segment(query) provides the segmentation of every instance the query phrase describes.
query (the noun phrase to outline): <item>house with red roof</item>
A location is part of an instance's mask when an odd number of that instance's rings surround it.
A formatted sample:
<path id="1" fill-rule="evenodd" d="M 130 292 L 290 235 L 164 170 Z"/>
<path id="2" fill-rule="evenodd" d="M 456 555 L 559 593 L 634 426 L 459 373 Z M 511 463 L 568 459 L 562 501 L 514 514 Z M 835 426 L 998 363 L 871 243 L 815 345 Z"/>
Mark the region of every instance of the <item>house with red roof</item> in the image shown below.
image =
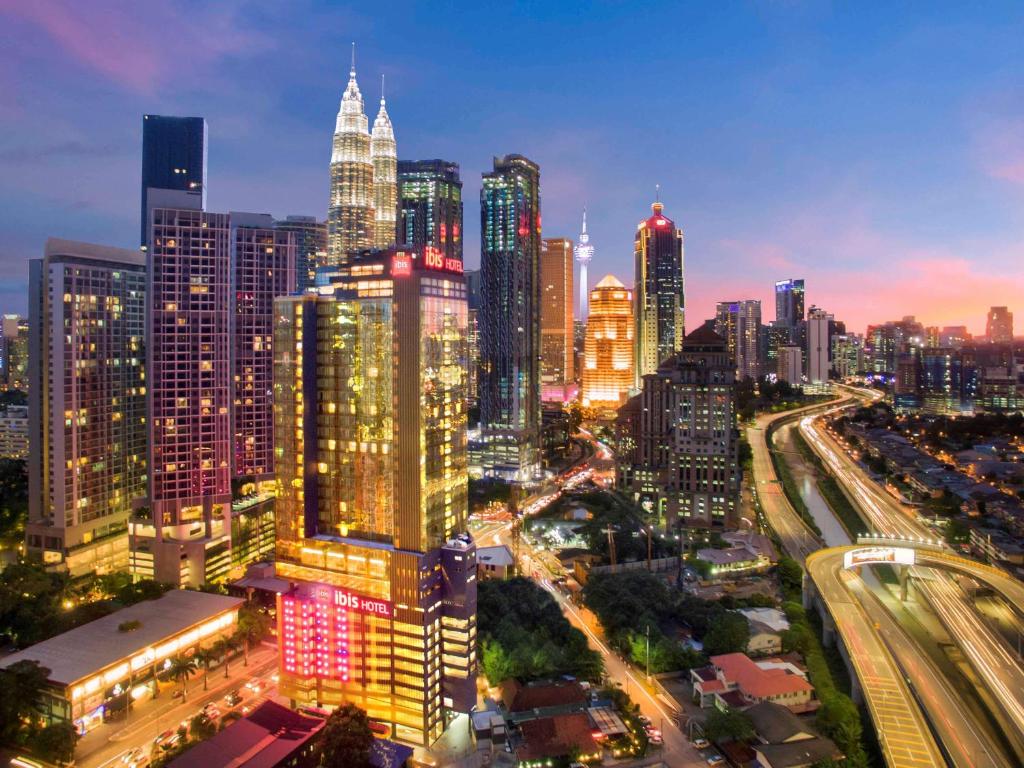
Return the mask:
<path id="1" fill-rule="evenodd" d="M 818 702 L 814 697 L 814 688 L 795 665 L 769 661 L 755 662 L 743 653 L 732 653 L 711 657 L 709 666 L 691 670 L 691 679 L 694 689 L 694 700 L 704 707 L 716 706 L 721 709 L 732 708 L 743 708 L 763 702 L 772 702 L 786 707 L 793 713 L 809 712 L 817 709 Z"/>

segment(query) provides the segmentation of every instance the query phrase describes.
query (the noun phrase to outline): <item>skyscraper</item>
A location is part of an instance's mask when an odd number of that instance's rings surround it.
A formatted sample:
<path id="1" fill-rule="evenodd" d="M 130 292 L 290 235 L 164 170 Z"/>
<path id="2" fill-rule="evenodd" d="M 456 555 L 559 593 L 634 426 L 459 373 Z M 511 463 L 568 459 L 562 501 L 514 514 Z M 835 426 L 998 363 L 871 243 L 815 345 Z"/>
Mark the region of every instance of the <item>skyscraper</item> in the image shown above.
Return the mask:
<path id="1" fill-rule="evenodd" d="M 830 366 L 829 361 L 831 351 L 830 330 L 834 319 L 833 315 L 817 307 L 812 307 L 808 313 L 807 322 L 807 348 L 806 352 L 808 381 L 812 384 L 828 383 Z"/>
<path id="2" fill-rule="evenodd" d="M 29 516 L 26 528 L 26 549 L 49 565 L 60 563 L 74 576 L 122 570 L 128 566 L 128 521 L 133 506 L 143 502 L 146 492 L 146 392 L 145 345 L 146 272 L 144 253 L 52 238 L 46 242 L 44 258 L 30 261 L 30 351 Z"/>
<path id="3" fill-rule="evenodd" d="M 567 385 L 574 380 L 573 331 L 573 242 L 563 238 L 547 238 L 542 240 L 540 262 L 541 303 L 540 308 L 541 342 L 541 370 L 542 392 L 545 400 L 565 401 L 567 392 Z"/>
<path id="4" fill-rule="evenodd" d="M 793 345 L 786 345 L 778 348 L 777 353 L 777 364 L 776 373 L 778 381 L 784 381 L 792 385 L 797 386 L 802 385 L 803 351 L 800 347 Z"/>
<path id="5" fill-rule="evenodd" d="M 143 115 L 143 149 L 141 190 L 140 245 L 146 247 L 149 221 L 148 189 L 153 188 L 188 192 L 197 198 L 196 207 L 205 210 L 206 200 L 207 151 L 207 125 L 202 117 L 175 117 L 156 115 Z"/>
<path id="6" fill-rule="evenodd" d="M 761 302 L 757 300 L 742 300 L 744 301 L 720 302 L 716 307 L 715 332 L 727 342 L 728 351 L 735 361 L 738 379 L 748 378 L 757 379 L 761 374 Z"/>
<path id="7" fill-rule="evenodd" d="M 831 368 L 840 380 L 857 375 L 862 371 L 864 366 L 863 355 L 863 337 L 859 334 L 837 334 L 831 338 Z"/>
<path id="8" fill-rule="evenodd" d="M 784 324 L 791 329 L 795 329 L 804 318 L 805 299 L 803 279 L 790 279 L 782 281 L 775 282 L 776 321 Z M 790 342 L 796 341 L 795 337 L 791 335 Z"/>
<path id="9" fill-rule="evenodd" d="M 462 190 L 458 163 L 437 159 L 420 161 L 398 161 L 398 183 L 399 215 L 397 241 L 399 245 L 408 246 L 429 245 L 443 252 L 445 258 L 463 259 L 463 213 Z"/>
<path id="10" fill-rule="evenodd" d="M 23 391 L 29 389 L 28 373 L 29 345 L 29 326 L 26 320 L 16 315 L 4 315 L 0 324 L 0 388 L 6 390 L 15 389 Z"/>
<path id="11" fill-rule="evenodd" d="M 299 706 L 331 707 L 351 701 L 391 728 L 397 738 L 421 744 L 432 743 L 444 730 L 446 712 L 467 712 L 475 705 L 476 559 L 474 542 L 464 534 L 468 496 L 466 396 L 467 312 L 461 260 L 428 260 L 424 248 L 385 251 L 349 265 L 317 294 L 280 298 L 276 304 L 274 405 L 278 452 L 277 575 L 291 585 L 277 597 L 281 692 Z"/>
<path id="12" fill-rule="evenodd" d="M 540 217 L 539 168 L 535 163 L 517 154 L 494 159 L 494 171 L 484 174 L 481 195 L 481 274 L 480 387 L 482 438 L 484 444 L 483 473 L 513 481 L 527 481 L 540 467 L 541 392 L 540 371 Z"/>
<path id="13" fill-rule="evenodd" d="M 374 230 L 374 247 L 384 249 L 396 243 L 397 193 L 397 153 L 394 132 L 385 104 L 382 75 L 380 107 L 372 129 L 370 147 L 373 168 Z"/>
<path id="14" fill-rule="evenodd" d="M 362 250 L 372 248 L 375 244 L 374 232 L 375 222 L 374 164 L 371 152 L 371 140 L 363 99 L 356 80 L 355 49 L 353 44 L 352 64 L 348 84 L 342 97 L 336 122 L 330 167 L 331 191 L 328 212 L 328 263 L 333 266 L 345 264 L 355 254 Z"/>
<path id="15" fill-rule="evenodd" d="M 588 313 L 588 267 L 594 255 L 594 246 L 590 244 L 587 229 L 587 219 L 586 210 L 584 208 L 582 228 L 578 243 L 575 248 L 575 258 L 580 267 L 579 290 L 579 320 L 586 320 Z"/>
<path id="16" fill-rule="evenodd" d="M 288 216 L 283 220 L 274 221 L 274 228 L 280 231 L 293 233 L 296 252 L 295 260 L 296 280 L 296 289 L 302 291 L 314 284 L 314 277 L 317 267 L 325 266 L 327 262 L 327 224 L 311 216 Z"/>
<path id="17" fill-rule="evenodd" d="M 467 375 L 468 379 L 467 388 L 469 406 L 476 407 L 479 403 L 479 388 L 478 384 L 480 347 L 480 307 L 481 299 L 480 270 L 465 270 L 468 313 L 468 332 Z M 477 422 L 475 419 L 471 426 L 475 427 Z"/>
<path id="18" fill-rule="evenodd" d="M 663 214 L 663 205 L 656 201 L 652 206 L 652 216 L 639 224 L 635 239 L 635 342 L 636 346 L 635 363 L 636 386 L 639 387 L 643 376 L 656 370 L 659 364 L 681 349 L 684 333 L 684 240 L 682 230 Z"/>
<path id="19" fill-rule="evenodd" d="M 992 306 L 986 318 L 986 334 L 991 343 L 1013 343 L 1013 315 L 1006 306 Z"/>
<path id="20" fill-rule="evenodd" d="M 273 366 L 272 343 L 274 321 L 273 306 L 275 297 L 293 294 L 296 289 L 296 249 L 293 233 L 276 229 L 270 215 L 232 212 L 230 216 L 231 238 L 231 275 L 234 303 L 231 335 L 233 347 L 232 363 L 234 394 L 232 413 L 234 442 L 233 478 L 251 477 L 253 481 L 270 480 L 273 476 L 274 456 L 272 398 Z"/>
<path id="21" fill-rule="evenodd" d="M 606 275 L 591 292 L 589 305 L 590 311 L 586 326 L 584 368 L 582 372 L 582 402 L 584 406 L 602 408 L 616 408 L 622 404 L 634 382 L 633 362 L 634 346 L 633 306 L 632 293 L 614 276 Z"/>
<path id="22" fill-rule="evenodd" d="M 681 527 L 733 527 L 736 523 L 741 477 L 735 407 L 735 366 L 727 351 L 726 342 L 707 326 L 701 326 L 685 338 L 681 351 L 662 361 L 655 373 L 644 375 L 641 392 L 619 409 L 618 432 L 630 435 L 629 449 L 620 456 L 620 486 L 663 521 L 667 531 Z"/>

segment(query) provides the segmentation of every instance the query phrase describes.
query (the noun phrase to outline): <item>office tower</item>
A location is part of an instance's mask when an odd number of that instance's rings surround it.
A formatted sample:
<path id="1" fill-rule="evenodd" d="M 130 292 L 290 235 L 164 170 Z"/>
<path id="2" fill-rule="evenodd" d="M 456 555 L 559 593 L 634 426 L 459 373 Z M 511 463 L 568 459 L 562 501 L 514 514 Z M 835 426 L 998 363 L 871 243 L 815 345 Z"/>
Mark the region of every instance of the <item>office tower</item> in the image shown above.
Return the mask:
<path id="1" fill-rule="evenodd" d="M 372 128 L 370 146 L 373 169 L 374 227 L 374 247 L 381 249 L 391 247 L 396 241 L 397 193 L 397 153 L 394 132 L 385 104 L 382 75 L 382 90 L 379 111 Z"/>
<path id="2" fill-rule="evenodd" d="M 466 401 L 467 306 L 460 260 L 431 263 L 424 248 L 382 251 L 343 268 L 318 294 L 280 298 L 276 304 L 274 404 L 278 454 L 277 576 L 291 585 L 278 596 L 280 692 L 298 706 L 332 707 L 349 701 L 366 710 L 369 717 L 390 727 L 397 738 L 421 744 L 432 743 L 444 730 L 446 712 L 468 712 L 476 702 L 476 556 L 473 542 L 465 533 L 468 494 Z"/>
<path id="3" fill-rule="evenodd" d="M 185 208 L 151 207 L 152 228 L 149 239 L 147 372 L 149 397 L 149 519 L 139 515 L 130 525 L 133 574 L 179 585 L 200 585 L 224 576 L 230 566 L 231 470 L 233 450 L 232 404 L 234 397 L 231 362 L 232 336 L 231 256 L 229 216 Z"/>
<path id="4" fill-rule="evenodd" d="M 197 117 L 175 117 L 156 115 L 143 115 L 143 155 L 142 159 L 140 244 L 144 249 L 147 244 L 149 221 L 148 189 L 152 188 L 187 192 L 197 199 L 193 207 L 205 209 L 206 202 L 207 150 L 207 127 L 205 119 Z"/>
<path id="5" fill-rule="evenodd" d="M 467 380 L 468 402 L 471 407 L 478 407 L 479 399 L 478 386 L 480 338 L 480 325 L 479 321 L 481 293 L 480 280 L 480 270 L 466 270 L 465 274 L 468 312 L 468 329 Z"/>
<path id="6" fill-rule="evenodd" d="M 942 328 L 939 333 L 939 346 L 944 347 L 950 347 L 955 349 L 959 349 L 971 341 L 972 337 L 968 331 L 966 326 L 961 325 L 959 326 L 946 326 Z"/>
<path id="7" fill-rule="evenodd" d="M 925 412 L 938 415 L 956 415 L 962 412 L 961 394 L 963 390 L 962 377 L 963 373 L 962 360 L 958 351 L 951 348 L 933 347 L 926 347 L 920 351 L 920 385 L 921 406 Z"/>
<path id="8" fill-rule="evenodd" d="M 463 259 L 463 212 L 462 189 L 458 163 L 436 159 L 420 161 L 399 161 L 397 166 L 399 219 L 398 223 L 397 244 L 404 246 L 429 245 L 441 251 L 445 258 Z"/>
<path id="9" fill-rule="evenodd" d="M 614 276 L 606 275 L 590 294 L 590 311 L 586 326 L 584 369 L 582 373 L 582 402 L 584 406 L 599 408 L 616 408 L 623 404 L 634 381 L 633 362 L 634 338 L 632 293 Z"/>
<path id="10" fill-rule="evenodd" d="M 790 345 L 778 348 L 776 376 L 779 381 L 784 381 L 792 385 L 798 386 L 802 384 L 803 351 L 801 347 Z"/>
<path id="11" fill-rule="evenodd" d="M 582 384 L 582 374 L 585 364 L 585 348 L 586 320 L 576 319 L 573 324 L 574 369 L 576 382 Z"/>
<path id="12" fill-rule="evenodd" d="M 540 370 L 540 214 L 539 169 L 535 163 L 517 154 L 494 159 L 492 172 L 484 174 L 481 195 L 481 225 L 480 396 L 484 475 L 520 482 L 531 479 L 540 466 L 541 393 Z"/>
<path id="13" fill-rule="evenodd" d="M 0 334 L 0 384 L 4 390 L 27 390 L 29 386 L 28 377 L 29 343 L 29 326 L 26 320 L 16 315 L 4 315 L 2 319 L 2 334 Z"/>
<path id="14" fill-rule="evenodd" d="M 560 238 L 546 238 L 542 240 L 539 271 L 541 288 L 540 320 L 541 330 L 541 375 L 543 399 L 564 402 L 567 398 L 567 385 L 574 380 L 573 329 L 573 245 L 571 240 Z"/>
<path id="15" fill-rule="evenodd" d="M 906 316 L 901 320 L 875 325 L 869 325 L 865 337 L 865 361 L 872 373 L 895 374 L 898 356 L 907 352 L 910 347 L 923 347 L 925 335 L 923 326 L 912 316 Z"/>
<path id="16" fill-rule="evenodd" d="M 272 342 L 274 321 L 274 298 L 293 294 L 296 289 L 296 247 L 293 233 L 276 229 L 270 215 L 232 212 L 230 216 L 232 294 L 234 301 L 231 335 L 233 350 L 232 360 L 234 399 L 232 411 L 234 450 L 232 478 L 250 478 L 257 483 L 272 479 L 274 458 L 272 398 L 273 368 Z"/>
<path id="17" fill-rule="evenodd" d="M 1005 306 L 992 306 L 986 318 L 986 334 L 990 343 L 1012 343 L 1014 338 L 1013 333 L 1013 313 Z"/>
<path id="18" fill-rule="evenodd" d="M 330 169 L 331 190 L 328 212 L 328 262 L 331 267 L 346 264 L 354 254 L 374 246 L 375 205 L 374 182 L 374 164 L 371 152 L 371 140 L 363 99 L 356 80 L 354 45 L 349 82 L 340 103 L 332 146 Z"/>
<path id="19" fill-rule="evenodd" d="M 309 216 L 288 216 L 283 220 L 274 221 L 274 228 L 282 232 L 292 232 L 295 243 L 295 252 L 296 290 L 303 291 L 307 288 L 313 286 L 316 269 L 327 265 L 327 224 Z"/>
<path id="20" fill-rule="evenodd" d="M 635 380 L 638 388 L 643 376 L 654 372 L 660 363 L 681 349 L 684 333 L 684 238 L 682 230 L 663 214 L 663 205 L 656 201 L 652 206 L 652 215 L 638 226 L 635 241 L 635 306 Z"/>
<path id="21" fill-rule="evenodd" d="M 830 369 L 829 358 L 831 349 L 830 334 L 830 328 L 834 321 L 834 316 L 819 308 L 811 307 L 806 321 L 807 327 L 807 349 L 806 353 L 808 381 L 813 384 L 828 383 Z"/>
<path id="22" fill-rule="evenodd" d="M 778 354 L 781 347 L 791 345 L 791 329 L 782 322 L 776 320 L 770 322 L 767 326 L 763 327 L 762 342 L 764 353 L 764 373 L 776 373 L 778 366 Z"/>
<path id="23" fill-rule="evenodd" d="M 717 303 L 714 331 L 726 341 L 729 354 L 735 361 L 738 379 L 750 378 L 757 379 L 761 373 L 761 304 L 759 300 L 744 300 Z"/>
<path id="24" fill-rule="evenodd" d="M 863 369 L 863 337 L 857 333 L 832 335 L 831 342 L 831 369 L 840 380 L 858 375 Z"/>
<path id="25" fill-rule="evenodd" d="M 782 281 L 777 281 L 775 285 L 776 321 L 785 325 L 791 329 L 795 329 L 804 318 L 805 299 L 803 279 L 790 279 Z M 794 343 L 795 339 L 791 337 L 790 341 Z"/>
<path id="26" fill-rule="evenodd" d="M 629 436 L 627 451 L 620 451 L 619 487 L 632 494 L 634 500 L 663 519 L 667 532 L 682 527 L 733 527 L 736 523 L 741 478 L 735 408 L 735 367 L 724 340 L 704 325 L 685 338 L 681 351 L 661 363 L 655 373 L 644 375 L 641 392 L 620 409 L 617 430 Z"/>
<path id="27" fill-rule="evenodd" d="M 580 266 L 579 289 L 579 310 L 578 319 L 586 320 L 588 313 L 588 267 L 593 257 L 595 249 L 589 241 L 589 235 L 587 231 L 587 218 L 586 209 L 584 209 L 583 216 L 582 229 L 578 243 L 575 248 L 575 259 Z"/>
<path id="28" fill-rule="evenodd" d="M 893 386 L 893 404 L 896 412 L 901 413 L 915 411 L 921 407 L 921 348 L 916 346 L 910 346 L 905 351 L 898 354 L 895 368 Z"/>
<path id="29" fill-rule="evenodd" d="M 59 565 L 75 576 L 121 570 L 128 566 L 128 522 L 133 506 L 143 503 L 146 493 L 147 441 L 145 343 L 146 291 L 145 255 L 136 251 L 50 238 L 46 243 L 43 258 L 30 261 L 30 301 L 29 476 L 29 515 L 26 530 L 26 550 L 49 565 Z"/>

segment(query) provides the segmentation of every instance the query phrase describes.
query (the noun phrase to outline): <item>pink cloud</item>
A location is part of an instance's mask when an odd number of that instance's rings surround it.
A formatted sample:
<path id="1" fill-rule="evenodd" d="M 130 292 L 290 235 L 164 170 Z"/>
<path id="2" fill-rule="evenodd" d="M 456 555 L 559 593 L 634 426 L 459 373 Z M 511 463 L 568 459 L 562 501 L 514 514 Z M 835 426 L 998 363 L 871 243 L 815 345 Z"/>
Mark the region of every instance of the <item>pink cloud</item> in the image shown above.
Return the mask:
<path id="1" fill-rule="evenodd" d="M 151 92 L 183 68 L 194 69 L 226 55 L 241 53 L 256 42 L 264 48 L 268 41 L 239 25 L 230 6 L 223 4 L 181 13 L 169 5 L 151 5 L 123 2 L 115 3 L 103 12 L 91 4 L 62 0 L 0 0 L 0 14 L 17 19 L 43 32 L 61 52 L 84 67 L 123 87 L 140 92 Z"/>

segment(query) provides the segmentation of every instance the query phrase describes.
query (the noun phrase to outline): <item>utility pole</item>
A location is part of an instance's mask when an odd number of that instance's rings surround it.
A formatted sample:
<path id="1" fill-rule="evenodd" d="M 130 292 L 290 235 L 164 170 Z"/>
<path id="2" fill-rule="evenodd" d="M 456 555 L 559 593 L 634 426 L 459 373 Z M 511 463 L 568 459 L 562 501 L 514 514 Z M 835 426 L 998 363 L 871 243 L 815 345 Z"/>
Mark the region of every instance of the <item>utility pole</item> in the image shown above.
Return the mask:
<path id="1" fill-rule="evenodd" d="M 610 564 L 612 568 L 612 572 L 614 573 L 616 568 L 616 553 L 614 536 L 615 528 L 610 524 L 606 527 L 605 532 L 608 536 Z"/>
<path id="2" fill-rule="evenodd" d="M 645 530 L 647 535 L 647 562 L 648 572 L 652 571 L 652 526 L 645 526 Z"/>
<path id="3" fill-rule="evenodd" d="M 646 677 L 649 684 L 650 680 L 650 627 L 648 623 L 646 627 L 646 653 L 645 657 L 646 663 Z"/>
<path id="4" fill-rule="evenodd" d="M 518 504 L 518 486 L 512 486 L 510 491 L 509 510 L 512 516 L 511 533 L 511 538 L 513 553 L 514 568 L 516 575 L 520 575 L 519 570 L 522 520 L 519 515 Z"/>

